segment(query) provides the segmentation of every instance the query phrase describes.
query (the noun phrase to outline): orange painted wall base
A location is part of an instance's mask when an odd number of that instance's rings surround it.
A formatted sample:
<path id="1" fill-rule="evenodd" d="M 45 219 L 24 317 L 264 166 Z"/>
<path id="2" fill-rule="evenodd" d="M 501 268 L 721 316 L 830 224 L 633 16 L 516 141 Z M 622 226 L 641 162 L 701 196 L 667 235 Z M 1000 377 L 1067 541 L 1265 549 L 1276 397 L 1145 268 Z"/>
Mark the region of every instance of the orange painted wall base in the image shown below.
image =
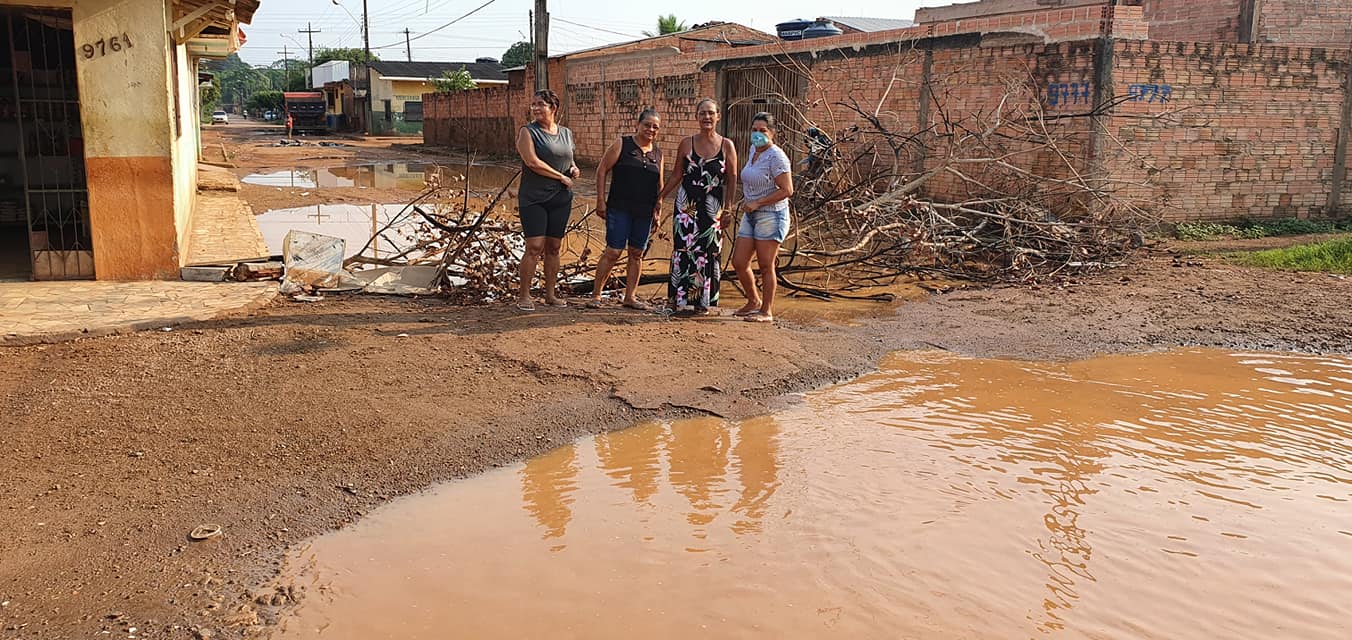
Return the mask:
<path id="1" fill-rule="evenodd" d="M 172 161 L 169 157 L 86 158 L 92 236 L 96 279 L 103 280 L 179 279 L 179 262 L 174 210 L 174 185 Z"/>

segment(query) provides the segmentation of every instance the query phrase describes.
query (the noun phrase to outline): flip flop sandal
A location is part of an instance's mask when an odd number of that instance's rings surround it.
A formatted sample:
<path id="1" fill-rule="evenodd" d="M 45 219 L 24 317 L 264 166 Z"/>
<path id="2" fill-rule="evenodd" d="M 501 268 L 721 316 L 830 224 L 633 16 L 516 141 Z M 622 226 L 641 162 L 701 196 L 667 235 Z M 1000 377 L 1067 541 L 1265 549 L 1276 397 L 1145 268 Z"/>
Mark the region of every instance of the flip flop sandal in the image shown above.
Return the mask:
<path id="1" fill-rule="evenodd" d="M 584 304 L 584 306 L 589 309 L 599 309 L 603 307 L 603 303 L 601 300 L 591 299 Z"/>
<path id="2" fill-rule="evenodd" d="M 202 541 L 222 535 L 222 526 L 214 524 L 203 524 L 193 529 L 188 536 L 191 540 L 198 541 Z"/>
<path id="3" fill-rule="evenodd" d="M 622 306 L 631 309 L 642 311 L 646 311 L 650 309 L 650 307 L 647 303 L 640 301 L 635 301 L 633 302 L 628 302 L 622 303 Z"/>
<path id="4" fill-rule="evenodd" d="M 569 303 L 565 300 L 561 299 L 557 299 L 551 302 L 547 300 L 544 303 L 545 305 L 555 307 L 567 307 Z"/>
<path id="5" fill-rule="evenodd" d="M 768 323 L 772 323 L 774 320 L 773 316 L 764 314 L 764 313 L 758 311 L 754 313 L 744 316 L 742 319 L 747 322 Z"/>
<path id="6" fill-rule="evenodd" d="M 759 314 L 760 310 L 757 308 L 746 311 L 739 310 L 732 313 L 732 316 L 740 318 L 744 318 L 753 315 Z"/>
<path id="7" fill-rule="evenodd" d="M 534 312 L 536 308 L 533 301 L 529 301 L 525 302 L 517 302 L 516 307 L 520 310 L 526 312 Z"/>

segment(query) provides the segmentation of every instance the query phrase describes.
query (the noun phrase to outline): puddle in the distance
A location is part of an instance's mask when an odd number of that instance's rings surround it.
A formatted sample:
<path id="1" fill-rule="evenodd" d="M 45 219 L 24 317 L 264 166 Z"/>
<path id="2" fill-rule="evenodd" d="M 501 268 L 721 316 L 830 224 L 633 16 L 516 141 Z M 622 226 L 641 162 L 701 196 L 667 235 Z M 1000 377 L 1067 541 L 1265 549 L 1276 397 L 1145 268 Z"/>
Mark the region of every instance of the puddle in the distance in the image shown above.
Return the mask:
<path id="1" fill-rule="evenodd" d="M 438 172 L 443 185 L 463 186 L 466 174 L 464 165 L 421 163 L 384 163 L 313 169 L 294 169 L 249 174 L 240 179 L 244 183 L 266 186 L 309 189 L 332 188 L 369 188 L 419 191 L 423 189 L 428 177 Z M 470 188 L 475 191 L 500 189 L 518 170 L 514 167 L 475 164 L 471 166 L 468 175 Z"/>
<path id="2" fill-rule="evenodd" d="M 1346 638 L 1352 593 L 1352 358 L 1190 351 L 1056 363 L 968 360 L 942 354 L 898 354 L 877 374 L 807 396 L 805 403 L 779 414 L 735 423 L 708 419 L 646 425 L 582 440 L 540 457 L 396 502 L 292 555 L 284 577 L 310 586 L 310 596 L 278 630 L 277 638 L 457 637 L 643 638 L 1171 638 Z"/>

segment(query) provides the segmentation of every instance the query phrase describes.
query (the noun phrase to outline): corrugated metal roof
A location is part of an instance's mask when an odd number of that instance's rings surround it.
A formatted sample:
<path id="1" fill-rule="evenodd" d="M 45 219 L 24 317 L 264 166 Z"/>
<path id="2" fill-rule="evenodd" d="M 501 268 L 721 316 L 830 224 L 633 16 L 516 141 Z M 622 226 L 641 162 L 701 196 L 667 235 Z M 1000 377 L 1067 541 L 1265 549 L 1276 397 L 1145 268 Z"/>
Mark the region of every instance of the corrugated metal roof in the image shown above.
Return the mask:
<path id="1" fill-rule="evenodd" d="M 507 81 L 507 76 L 500 63 L 474 62 L 418 62 L 380 61 L 371 63 L 369 66 L 385 77 L 416 78 L 422 79 L 431 78 L 441 78 L 445 72 L 455 72 L 463 66 L 475 80 L 494 80 Z"/>
<path id="2" fill-rule="evenodd" d="M 905 28 L 914 26 L 913 20 L 903 19 L 859 17 L 823 16 L 838 25 L 849 27 L 864 32 L 874 32 Z"/>

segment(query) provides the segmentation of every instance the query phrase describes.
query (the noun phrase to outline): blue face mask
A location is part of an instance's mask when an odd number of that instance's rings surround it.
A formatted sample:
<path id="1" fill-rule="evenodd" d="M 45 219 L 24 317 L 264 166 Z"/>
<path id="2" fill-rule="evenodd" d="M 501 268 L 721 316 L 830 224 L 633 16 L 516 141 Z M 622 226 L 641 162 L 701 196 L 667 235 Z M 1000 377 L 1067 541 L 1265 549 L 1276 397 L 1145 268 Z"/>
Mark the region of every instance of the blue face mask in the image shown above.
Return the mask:
<path id="1" fill-rule="evenodd" d="M 753 131 L 750 136 L 750 140 L 753 146 L 758 148 L 763 147 L 769 144 L 769 137 L 765 132 Z"/>

